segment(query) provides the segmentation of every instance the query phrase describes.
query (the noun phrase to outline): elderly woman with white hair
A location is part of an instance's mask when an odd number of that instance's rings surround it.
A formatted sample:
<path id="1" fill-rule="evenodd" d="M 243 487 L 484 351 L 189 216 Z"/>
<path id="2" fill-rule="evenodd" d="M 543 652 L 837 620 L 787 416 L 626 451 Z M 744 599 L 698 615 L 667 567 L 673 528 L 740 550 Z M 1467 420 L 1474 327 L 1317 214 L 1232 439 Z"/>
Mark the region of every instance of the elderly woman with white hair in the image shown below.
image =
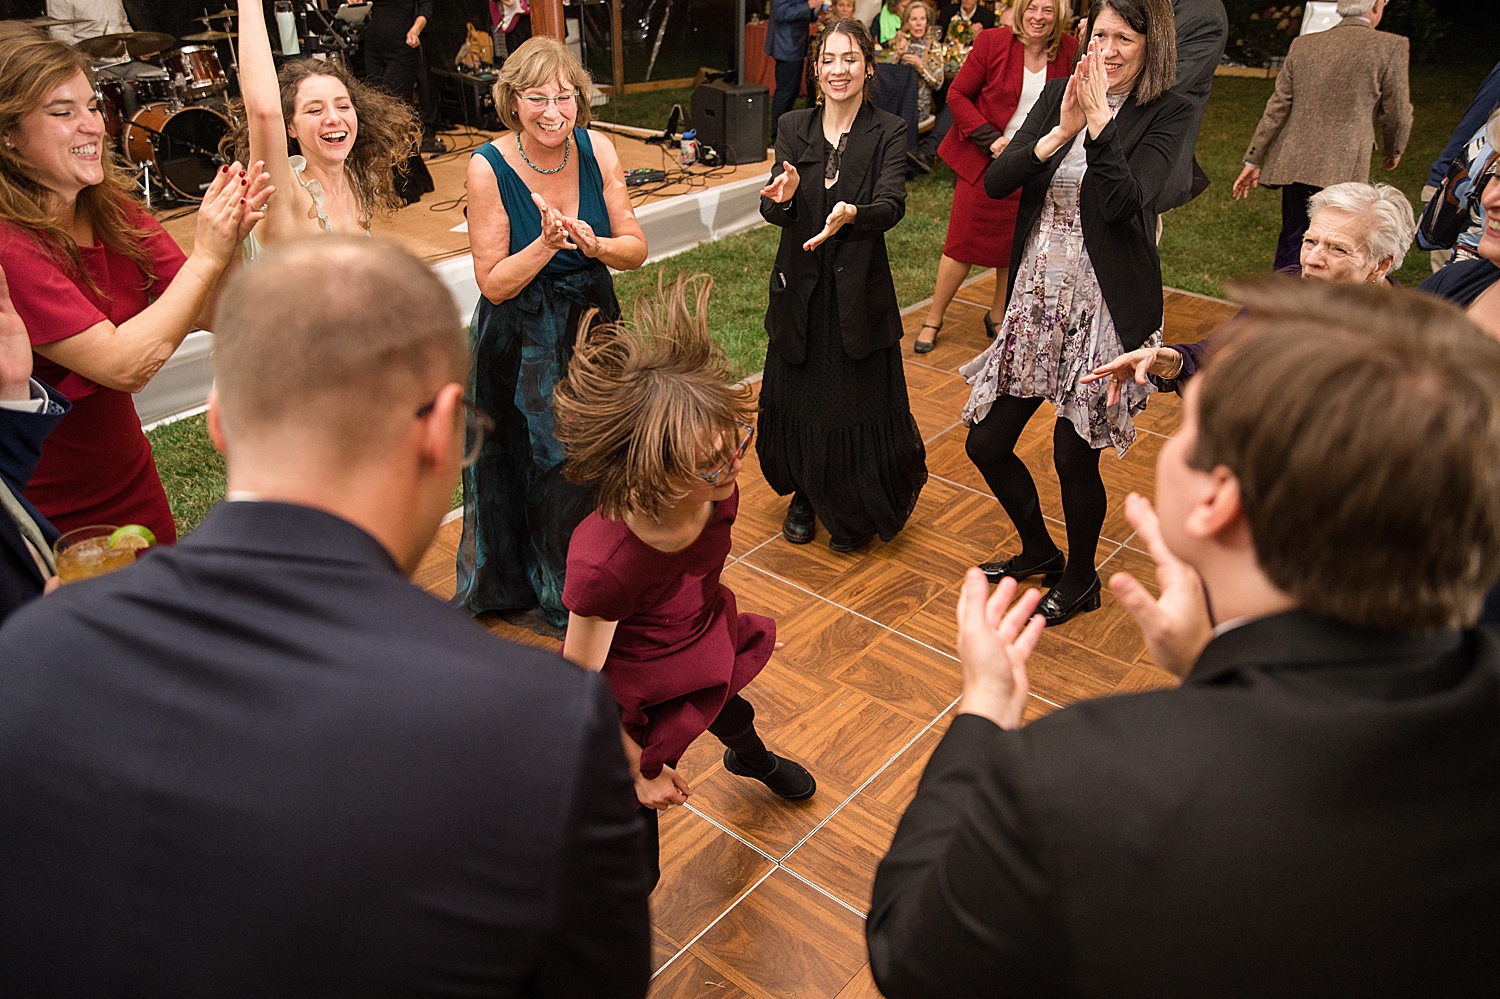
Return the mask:
<path id="1" fill-rule="evenodd" d="M 1327 187 L 1308 199 L 1309 224 L 1302 240 L 1300 261 L 1278 272 L 1308 279 L 1345 283 L 1397 283 L 1389 275 L 1400 268 L 1415 234 L 1416 224 L 1412 205 L 1405 195 L 1391 185 L 1348 182 Z M 1232 321 L 1199 342 L 1144 348 L 1125 353 L 1080 379 L 1085 384 L 1113 376 L 1107 404 L 1116 405 L 1121 385 L 1129 378 L 1144 386 L 1149 375 L 1160 390 L 1177 391 L 1205 363 L 1221 333 L 1232 325 Z"/>

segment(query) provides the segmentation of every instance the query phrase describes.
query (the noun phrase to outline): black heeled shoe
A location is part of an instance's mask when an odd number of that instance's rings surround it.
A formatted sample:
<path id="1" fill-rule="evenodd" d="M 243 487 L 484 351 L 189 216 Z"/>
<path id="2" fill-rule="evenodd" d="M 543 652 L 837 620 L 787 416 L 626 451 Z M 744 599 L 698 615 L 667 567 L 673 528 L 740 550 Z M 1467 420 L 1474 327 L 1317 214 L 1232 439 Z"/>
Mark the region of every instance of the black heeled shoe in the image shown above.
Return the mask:
<path id="1" fill-rule="evenodd" d="M 982 563 L 979 567 L 993 585 L 1008 576 L 1015 579 L 1019 582 L 1036 575 L 1044 575 L 1049 586 L 1056 584 L 1066 566 L 1066 556 L 1062 551 L 1058 551 L 1041 562 L 1024 562 L 1024 553 L 1004 560 Z"/>
<path id="2" fill-rule="evenodd" d="M 851 553 L 865 546 L 871 539 L 871 534 L 860 537 L 852 538 L 841 538 L 831 537 L 829 543 L 830 550 L 840 553 Z"/>
<path id="3" fill-rule="evenodd" d="M 752 769 L 737 757 L 732 749 L 726 749 L 723 758 L 724 767 L 731 773 L 763 782 L 773 793 L 786 800 L 804 800 L 813 796 L 816 790 L 816 781 L 807 770 L 791 760 L 769 753 L 772 763 L 770 771 L 763 774 Z"/>
<path id="4" fill-rule="evenodd" d="M 990 312 L 987 310 L 983 317 L 983 320 L 987 338 L 991 339 L 995 339 L 997 335 L 997 328 L 994 323 Z"/>
<path id="5" fill-rule="evenodd" d="M 1039 604 L 1036 612 L 1044 616 L 1048 627 L 1062 624 L 1080 613 L 1096 611 L 1101 608 L 1101 582 L 1096 573 L 1093 583 L 1080 596 L 1065 605 L 1056 587 L 1048 591 Z"/>
<path id="6" fill-rule="evenodd" d="M 800 493 L 795 493 L 791 501 L 782 526 L 782 532 L 787 541 L 794 544 L 807 544 L 813 540 L 816 532 L 815 513 L 809 501 Z"/>
<path id="7" fill-rule="evenodd" d="M 934 329 L 934 338 L 930 341 L 924 341 L 920 339 L 915 339 L 913 345 L 914 354 L 924 354 L 932 352 L 936 345 L 937 335 L 941 330 L 942 322 L 936 325 L 924 323 L 921 328 L 923 330 L 930 328 Z"/>

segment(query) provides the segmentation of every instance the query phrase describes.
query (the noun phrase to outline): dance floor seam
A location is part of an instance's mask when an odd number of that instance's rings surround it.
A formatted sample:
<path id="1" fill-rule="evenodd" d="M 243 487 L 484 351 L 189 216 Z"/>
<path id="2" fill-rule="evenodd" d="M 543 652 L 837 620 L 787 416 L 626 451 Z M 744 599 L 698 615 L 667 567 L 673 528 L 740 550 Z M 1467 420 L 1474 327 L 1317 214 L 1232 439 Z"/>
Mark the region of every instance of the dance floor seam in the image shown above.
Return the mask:
<path id="1" fill-rule="evenodd" d="M 908 336 L 903 342 L 909 395 L 928 452 L 929 480 L 906 528 L 897 538 L 846 555 L 830 551 L 825 530 L 810 545 L 792 546 L 779 533 L 787 502 L 765 483 L 752 452 L 740 477 L 741 503 L 723 579 L 736 593 L 740 610 L 775 617 L 782 647 L 744 694 L 756 708 L 758 728 L 772 749 L 809 767 L 820 789 L 808 802 L 783 802 L 758 783 L 731 775 L 722 767 L 722 746 L 707 734 L 689 747 L 678 767 L 693 789 L 688 804 L 660 817 L 662 880 L 652 897 L 653 997 L 868 999 L 877 996 L 864 951 L 864 919 L 872 877 L 929 756 L 953 716 L 961 689 L 961 668 L 954 643 L 956 597 L 965 567 L 1018 551 L 1014 530 L 963 451 L 965 429 L 955 420 L 970 390 L 956 369 L 988 346 L 980 319 L 993 291 L 993 271 L 961 288 L 935 350 L 916 361 L 909 347 L 926 303 L 903 310 Z M 1128 615 L 1106 589 L 1100 609 L 1045 632 L 1031 661 L 1027 721 L 1080 699 L 1168 687 L 1177 681 L 1153 663 Z M 1125 569 L 1154 589 L 1154 570 L 1122 514 L 1127 492 L 1152 493 L 1156 453 L 1181 420 L 1178 397 L 1156 394 L 1136 422 L 1141 435 L 1122 460 L 1106 454 L 1100 462 L 1110 501 L 1098 558 L 1102 576 Z M 1053 536 L 1065 547 L 1060 497 L 1051 460 L 1052 409 L 1045 405 L 1023 434 L 1016 450 L 1032 471 Z M 1235 314 L 1231 304 L 1168 292 L 1167 341 L 1197 339 Z M 460 521 L 444 525 L 415 578 L 438 597 L 451 596 Z M 556 650 L 557 642 L 485 617 L 489 629 L 516 641 Z"/>

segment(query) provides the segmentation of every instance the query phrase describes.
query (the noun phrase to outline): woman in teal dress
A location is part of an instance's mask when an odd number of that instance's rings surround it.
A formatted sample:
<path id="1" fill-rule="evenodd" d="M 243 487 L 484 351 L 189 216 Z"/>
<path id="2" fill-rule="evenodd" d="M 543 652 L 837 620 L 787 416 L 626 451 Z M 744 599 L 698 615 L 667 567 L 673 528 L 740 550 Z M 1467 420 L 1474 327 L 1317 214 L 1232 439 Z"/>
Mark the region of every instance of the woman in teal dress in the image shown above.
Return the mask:
<path id="1" fill-rule="evenodd" d="M 464 512 L 454 603 L 476 614 L 490 612 L 560 639 L 568 619 L 561 600 L 568 544 L 574 528 L 594 507 L 589 493 L 560 474 L 564 454 L 553 433 L 552 392 L 571 359 L 579 321 L 593 309 L 601 320 L 616 320 L 620 314 L 609 271 L 636 269 L 646 260 L 646 242 L 632 211 L 617 154 L 606 136 L 587 130 L 593 88 L 587 72 L 560 42 L 536 35 L 507 59 L 495 88 L 495 105 L 509 131 L 477 150 L 468 167 L 469 229 L 480 299 L 469 328 L 474 351 L 469 390 L 471 401 L 496 423 L 477 462 L 464 472 Z"/>

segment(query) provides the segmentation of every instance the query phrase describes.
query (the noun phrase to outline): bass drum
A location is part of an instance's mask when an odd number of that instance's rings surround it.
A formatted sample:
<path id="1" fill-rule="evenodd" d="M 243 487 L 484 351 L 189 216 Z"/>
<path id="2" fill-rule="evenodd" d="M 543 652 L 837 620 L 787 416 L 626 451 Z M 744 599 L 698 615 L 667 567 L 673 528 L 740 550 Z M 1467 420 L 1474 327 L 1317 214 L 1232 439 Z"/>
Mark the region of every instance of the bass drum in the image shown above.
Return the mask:
<path id="1" fill-rule="evenodd" d="M 152 165 L 164 184 L 178 195 L 191 201 L 200 201 L 221 164 L 217 152 L 220 141 L 230 133 L 230 123 L 223 115 L 211 109 L 197 106 L 175 106 L 170 103 L 154 103 L 141 108 L 124 127 L 125 158 L 133 166 Z"/>

